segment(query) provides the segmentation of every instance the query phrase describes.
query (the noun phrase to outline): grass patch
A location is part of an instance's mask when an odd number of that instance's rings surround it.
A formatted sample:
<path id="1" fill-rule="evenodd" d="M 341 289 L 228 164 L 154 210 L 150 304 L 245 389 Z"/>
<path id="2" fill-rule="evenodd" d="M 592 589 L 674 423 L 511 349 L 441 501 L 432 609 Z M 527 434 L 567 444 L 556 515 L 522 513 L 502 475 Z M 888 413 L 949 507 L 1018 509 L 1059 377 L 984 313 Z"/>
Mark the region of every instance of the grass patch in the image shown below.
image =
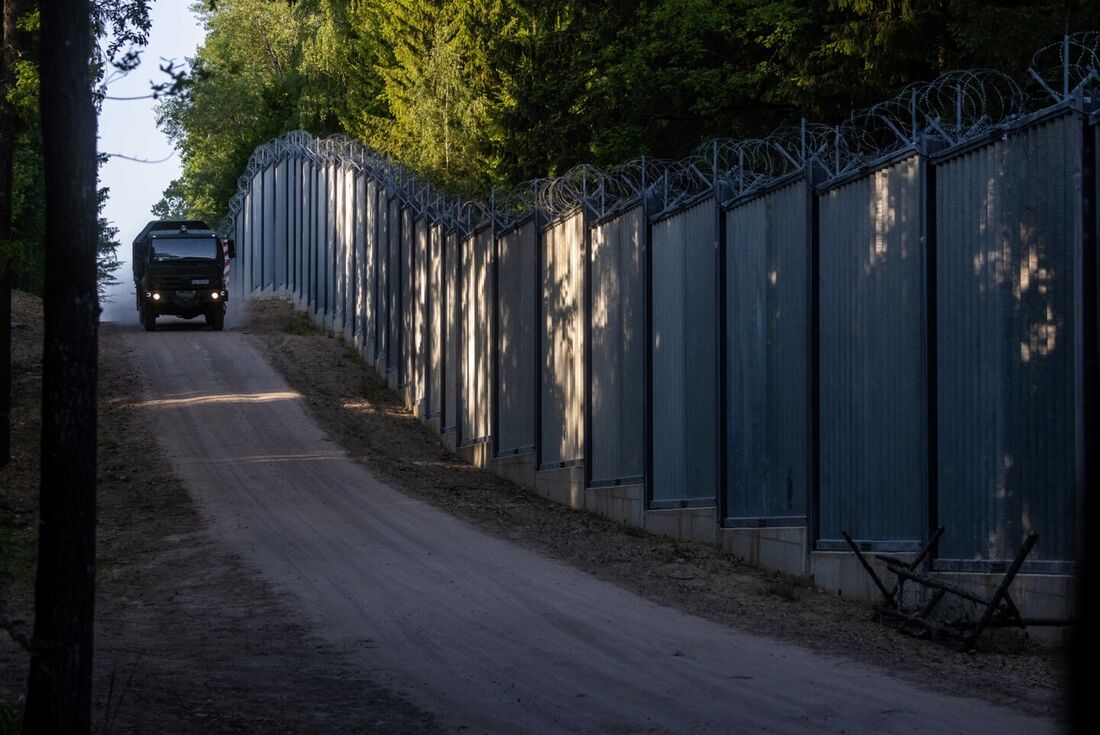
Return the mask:
<path id="1" fill-rule="evenodd" d="M 320 334 L 320 330 L 315 327 L 305 318 L 293 318 L 285 321 L 282 326 L 283 333 L 299 336 L 308 336 Z"/>
<path id="2" fill-rule="evenodd" d="M 644 529 L 632 526 L 624 526 L 623 531 L 626 535 L 637 538 L 641 538 L 646 537 L 647 533 Z"/>

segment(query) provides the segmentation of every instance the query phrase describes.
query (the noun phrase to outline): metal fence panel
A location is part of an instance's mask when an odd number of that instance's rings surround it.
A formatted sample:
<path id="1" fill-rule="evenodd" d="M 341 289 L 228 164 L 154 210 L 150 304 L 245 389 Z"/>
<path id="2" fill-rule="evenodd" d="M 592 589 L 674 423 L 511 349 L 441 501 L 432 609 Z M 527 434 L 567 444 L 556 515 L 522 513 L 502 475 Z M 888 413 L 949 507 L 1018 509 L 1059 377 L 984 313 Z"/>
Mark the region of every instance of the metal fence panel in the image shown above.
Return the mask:
<path id="1" fill-rule="evenodd" d="M 288 160 L 288 188 L 287 192 L 288 216 L 287 291 L 292 294 L 296 291 L 297 276 L 296 266 L 297 262 L 299 212 L 300 200 L 300 167 L 297 157 Z"/>
<path id="2" fill-rule="evenodd" d="M 314 310 L 318 315 L 327 313 L 327 292 L 326 287 L 327 269 L 326 264 L 328 243 L 327 212 L 328 193 L 327 178 L 327 165 L 318 166 L 317 177 L 316 215 L 315 226 L 316 240 L 314 248 L 315 286 L 315 295 Z"/>
<path id="3" fill-rule="evenodd" d="M 591 479 L 595 482 L 641 477 L 644 473 L 645 377 L 644 241 L 646 224 L 640 205 L 591 229 L 591 245 L 592 308 L 591 315 Z"/>
<path id="4" fill-rule="evenodd" d="M 354 227 L 354 171 L 349 167 L 345 166 L 340 169 L 339 207 L 340 211 L 339 225 L 342 248 L 342 270 L 338 278 L 342 283 L 342 318 L 338 327 L 346 337 L 354 336 L 355 326 L 355 299 L 356 293 Z"/>
<path id="5" fill-rule="evenodd" d="M 251 206 L 249 221 L 250 237 L 248 257 L 248 290 L 250 294 L 258 288 L 261 283 L 261 276 L 263 224 L 262 210 L 263 196 L 263 170 L 255 174 L 249 196 Z"/>
<path id="6" fill-rule="evenodd" d="M 301 254 L 302 268 L 302 282 L 300 287 L 303 304 L 307 310 L 312 310 L 314 267 L 313 256 L 315 250 L 314 244 L 315 232 L 314 214 L 315 204 L 315 186 L 314 165 L 310 160 L 304 163 L 304 183 L 303 241 Z"/>
<path id="7" fill-rule="evenodd" d="M 444 296 L 445 312 L 443 320 L 444 367 L 443 428 L 450 430 L 456 429 L 458 424 L 458 392 L 460 363 L 459 336 L 460 318 L 460 265 L 461 253 L 457 234 L 453 231 L 446 233 L 443 265 L 445 273 Z"/>
<path id="8" fill-rule="evenodd" d="M 377 184 L 372 178 L 364 177 L 365 185 L 360 188 L 365 191 L 363 228 L 364 248 L 364 291 L 363 334 L 366 347 L 365 355 L 373 362 L 379 351 L 378 333 L 379 285 L 378 272 L 379 254 L 377 198 L 378 194 Z"/>
<path id="9" fill-rule="evenodd" d="M 242 276 L 246 255 L 248 233 L 247 228 L 247 209 L 249 205 L 247 198 L 242 202 L 242 207 L 236 215 L 235 233 L 237 256 L 231 267 L 232 284 L 234 291 L 230 298 L 246 299 L 247 295 L 244 288 L 244 280 Z"/>
<path id="10" fill-rule="evenodd" d="M 326 251 L 324 255 L 324 316 L 332 319 L 336 316 L 340 295 L 337 291 L 337 270 L 339 255 L 337 251 L 337 234 L 338 230 L 337 211 L 337 198 L 340 188 L 337 176 L 340 167 L 337 163 L 333 162 L 327 165 L 327 173 L 325 181 L 327 187 L 326 194 L 327 207 L 324 211 L 324 234 L 327 240 Z"/>
<path id="11" fill-rule="evenodd" d="M 919 160 L 915 155 L 820 194 L 820 539 L 840 545 L 842 530 L 859 540 L 897 542 L 908 547 L 922 538 L 925 521 L 924 503 L 927 481 L 927 437 L 923 300 L 924 250 L 921 242 Z"/>
<path id="12" fill-rule="evenodd" d="M 280 288 L 285 285 L 286 275 L 286 255 L 288 222 L 287 218 L 288 210 L 286 200 L 289 189 L 287 161 L 283 160 L 273 167 L 273 235 L 270 241 L 272 251 L 272 259 L 273 265 L 271 277 L 273 288 Z"/>
<path id="13" fill-rule="evenodd" d="M 410 385 L 414 375 L 415 339 L 415 313 L 416 297 L 414 280 L 415 272 L 414 256 L 415 252 L 415 228 L 412 209 L 404 206 L 401 210 L 401 253 L 400 334 L 401 355 L 398 383 L 402 386 Z"/>
<path id="14" fill-rule="evenodd" d="M 355 328 L 362 354 L 373 356 L 373 346 L 372 333 L 369 328 L 371 307 L 370 300 L 372 276 L 370 271 L 373 262 L 370 258 L 367 229 L 370 218 L 367 208 L 368 194 L 368 179 L 363 173 L 355 173 L 353 180 L 353 236 L 356 255 L 355 260 L 356 299 L 355 306 Z"/>
<path id="15" fill-rule="evenodd" d="M 312 189 L 311 164 L 307 161 L 303 161 L 301 173 L 301 203 L 298 263 L 298 278 L 297 291 L 300 303 L 304 305 L 308 302 L 309 287 L 308 286 L 310 273 L 308 259 L 310 251 L 310 240 Z"/>
<path id="16" fill-rule="evenodd" d="M 358 275 L 358 260 L 356 190 L 356 172 L 348 167 L 344 173 L 345 178 L 343 191 L 344 209 L 344 237 L 346 257 L 344 276 L 345 284 L 345 314 L 344 327 L 345 333 L 353 337 L 358 334 L 358 294 L 360 282 Z"/>
<path id="17" fill-rule="evenodd" d="M 497 373 L 497 451 L 503 454 L 534 450 L 535 440 L 535 356 L 536 352 L 534 324 L 536 285 L 537 228 L 533 219 L 498 239 L 498 334 Z"/>
<path id="18" fill-rule="evenodd" d="M 443 250 L 444 232 L 442 224 L 435 224 L 429 227 L 429 269 L 428 274 L 429 284 L 429 366 L 427 378 L 428 416 L 433 417 L 440 416 L 442 411 L 442 381 L 444 318 L 445 312 L 443 274 Z"/>
<path id="19" fill-rule="evenodd" d="M 402 321 L 401 296 L 401 221 L 399 200 L 395 197 L 388 202 L 387 287 L 387 320 L 383 323 L 387 331 L 387 354 L 386 367 L 388 380 L 392 370 L 394 379 L 400 364 L 400 350 L 401 346 L 400 333 Z"/>
<path id="20" fill-rule="evenodd" d="M 579 212 L 547 228 L 542 234 L 542 289 L 543 307 L 540 330 L 542 368 L 541 373 L 541 402 L 540 461 L 543 466 L 551 466 L 583 459 L 584 441 L 584 349 L 583 339 L 584 289 L 584 213 Z"/>
<path id="21" fill-rule="evenodd" d="M 463 443 L 483 440 L 489 436 L 490 414 L 490 388 L 491 384 L 490 363 L 492 340 L 490 310 L 493 301 L 491 267 L 493 233 L 491 228 L 486 228 L 462 241 L 461 303 L 462 332 L 461 403 L 462 422 L 459 434 Z"/>
<path id="22" fill-rule="evenodd" d="M 332 172 L 333 193 L 332 198 L 332 210 L 333 218 L 331 227 L 334 246 L 332 257 L 333 271 L 333 328 L 336 333 L 342 333 L 346 316 L 347 282 L 345 277 L 348 260 L 348 251 L 345 236 L 345 226 L 344 188 L 345 172 L 343 165 L 334 164 Z"/>
<path id="23" fill-rule="evenodd" d="M 429 312 L 428 264 L 427 257 L 428 249 L 429 225 L 426 217 L 422 216 L 415 222 L 414 280 L 415 294 L 414 321 L 415 346 L 414 355 L 414 401 L 423 414 L 425 409 L 426 395 L 428 336 L 427 328 Z"/>
<path id="24" fill-rule="evenodd" d="M 274 258 L 276 239 L 276 233 L 275 229 L 277 208 L 275 172 L 276 165 L 272 164 L 265 169 L 263 175 L 263 198 L 262 205 L 263 227 L 263 235 L 261 243 L 261 288 L 268 289 L 274 286 Z"/>
<path id="25" fill-rule="evenodd" d="M 711 198 L 652 225 L 652 342 L 653 420 L 652 501 L 655 506 L 704 504 L 715 501 L 717 486 L 717 421 L 718 387 L 716 364 L 716 320 L 717 298 L 716 249 L 716 204 Z"/>
<path id="26" fill-rule="evenodd" d="M 1073 116 L 1068 115 L 1027 127 L 1001 140 L 945 160 L 936 167 L 937 252 L 938 518 L 946 530 L 938 548 L 941 559 L 960 560 L 1011 560 L 1029 532 L 1039 532 L 1039 541 L 1029 560 L 1074 560 L 1078 457 L 1076 435 L 1081 399 L 1077 368 L 1078 241 L 1074 226 L 1078 219 L 1082 127 Z"/>
<path id="27" fill-rule="evenodd" d="M 807 223 L 807 185 L 803 179 L 740 204 L 726 212 L 726 243 L 727 487 L 726 517 L 731 520 L 805 516 L 809 473 L 809 332 L 808 328 L 809 250 Z"/>
<path id="28" fill-rule="evenodd" d="M 390 313 L 389 306 L 389 239 L 389 206 L 386 192 L 379 187 L 374 207 L 377 218 L 377 247 L 376 252 L 377 292 L 375 298 L 377 306 L 377 324 L 376 328 L 378 347 L 376 358 L 384 376 L 385 366 L 388 362 Z"/>

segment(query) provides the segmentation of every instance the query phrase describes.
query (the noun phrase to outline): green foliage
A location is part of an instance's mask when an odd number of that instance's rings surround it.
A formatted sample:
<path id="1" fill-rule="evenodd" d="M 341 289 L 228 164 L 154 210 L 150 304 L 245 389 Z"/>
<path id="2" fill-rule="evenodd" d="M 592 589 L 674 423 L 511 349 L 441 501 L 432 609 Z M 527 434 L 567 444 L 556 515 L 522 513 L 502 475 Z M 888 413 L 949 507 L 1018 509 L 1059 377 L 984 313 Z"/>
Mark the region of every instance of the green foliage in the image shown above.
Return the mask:
<path id="1" fill-rule="evenodd" d="M 185 175 L 167 191 L 164 206 L 171 209 L 182 199 L 189 214 L 218 221 L 253 148 L 289 129 L 302 128 L 319 135 L 342 131 L 390 155 L 426 177 L 459 193 L 484 195 L 490 187 L 560 173 L 583 161 L 605 166 L 643 154 L 679 158 L 708 137 L 755 137 L 802 118 L 836 124 L 852 110 L 885 98 L 905 84 L 957 67 L 992 66 L 1022 75 L 1033 51 L 1068 29 L 1085 29 L 1100 16 L 1100 0 L 935 0 L 609 0 L 599 3 L 570 0 L 224 0 L 203 13 L 210 33 L 194 64 L 199 73 L 190 97 L 161 105 L 161 124 L 181 148 Z"/>
<path id="2" fill-rule="evenodd" d="M 18 20 L 18 27 L 26 36 L 22 56 L 13 62 L 14 86 L 1 91 L 14 109 L 19 122 L 13 158 L 12 235 L 0 255 L 12 258 L 14 288 L 41 295 L 44 282 L 45 189 L 42 155 L 37 39 L 40 27 L 40 13 L 35 3 L 31 2 L 29 11 Z M 108 45 L 101 58 L 89 60 L 100 69 L 119 61 L 119 57 L 129 46 L 144 44 L 149 28 L 147 0 L 99 0 L 91 6 L 97 33 L 108 36 Z M 119 266 L 116 253 L 118 231 L 106 218 L 100 217 L 97 264 L 100 292 L 115 282 L 112 274 Z M 100 213 L 107 202 L 108 189 L 102 188 L 98 192 Z"/>
<path id="3" fill-rule="evenodd" d="M 40 132 L 36 114 L 17 136 L 13 164 L 12 225 L 10 245 L 13 258 L 13 286 L 17 289 L 41 295 L 44 278 L 44 213 L 45 205 L 44 176 Z"/>
<path id="4" fill-rule="evenodd" d="M 151 211 L 154 218 L 163 220 L 182 219 L 187 219 L 188 208 L 181 180 L 177 178 L 171 182 L 165 190 L 161 200 L 154 204 Z"/>

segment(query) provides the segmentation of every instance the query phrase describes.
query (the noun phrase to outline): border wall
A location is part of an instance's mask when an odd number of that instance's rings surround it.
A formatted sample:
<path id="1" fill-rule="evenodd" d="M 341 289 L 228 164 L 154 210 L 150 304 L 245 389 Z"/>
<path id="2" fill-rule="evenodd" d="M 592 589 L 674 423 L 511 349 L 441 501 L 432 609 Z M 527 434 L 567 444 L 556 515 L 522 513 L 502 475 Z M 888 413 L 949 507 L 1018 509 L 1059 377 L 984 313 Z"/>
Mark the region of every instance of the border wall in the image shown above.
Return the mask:
<path id="1" fill-rule="evenodd" d="M 978 589 L 994 585 L 1029 531 L 1040 538 L 1013 590 L 1025 617 L 1072 615 L 1082 496 L 1096 475 L 1097 308 L 1097 184 L 1100 156 L 1096 65 L 1041 109 L 1005 76 L 948 76 L 858 114 L 838 128 L 804 125 L 761 141 L 715 141 L 683 162 L 636 161 L 608 173 L 581 166 L 560 179 L 523 184 L 487 203 L 458 200 L 427 185 L 387 158 L 345 138 L 291 133 L 256 150 L 222 230 L 239 244 L 231 284 L 238 297 L 287 297 L 320 327 L 347 340 L 455 453 L 548 498 L 653 532 L 715 544 L 758 565 L 812 578 L 819 587 L 872 600 L 874 588 L 840 537 L 847 531 L 864 550 L 912 555 L 939 525 L 947 530 L 925 567 Z M 954 124 L 942 113 L 944 97 L 954 100 Z"/>

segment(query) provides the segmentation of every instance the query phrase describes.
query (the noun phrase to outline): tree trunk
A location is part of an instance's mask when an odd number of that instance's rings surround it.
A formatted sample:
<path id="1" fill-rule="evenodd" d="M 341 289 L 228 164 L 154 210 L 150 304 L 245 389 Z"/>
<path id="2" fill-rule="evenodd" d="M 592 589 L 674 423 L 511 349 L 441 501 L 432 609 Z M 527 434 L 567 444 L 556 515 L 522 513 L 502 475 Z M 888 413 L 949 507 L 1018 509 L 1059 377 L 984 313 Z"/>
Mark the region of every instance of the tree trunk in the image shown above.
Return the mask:
<path id="1" fill-rule="evenodd" d="M 93 643 L 96 462 L 96 397 L 98 301 L 96 282 L 97 208 L 96 173 L 96 121 L 91 94 L 92 31 L 87 0 L 55 0 L 41 4 L 40 98 L 46 196 L 43 383 L 39 541 L 34 634 L 24 725 L 24 733 L 89 733 L 91 728 L 91 686 Z"/>
<path id="2" fill-rule="evenodd" d="M 12 376 L 11 369 L 11 322 L 12 246 L 10 242 L 12 223 L 13 166 L 17 122 L 14 107 L 8 102 L 7 94 L 14 86 L 13 64 L 17 57 L 17 38 L 16 21 L 19 16 L 18 0 L 4 0 L 1 14 L 0 51 L 0 469 L 10 462 L 10 421 Z"/>

